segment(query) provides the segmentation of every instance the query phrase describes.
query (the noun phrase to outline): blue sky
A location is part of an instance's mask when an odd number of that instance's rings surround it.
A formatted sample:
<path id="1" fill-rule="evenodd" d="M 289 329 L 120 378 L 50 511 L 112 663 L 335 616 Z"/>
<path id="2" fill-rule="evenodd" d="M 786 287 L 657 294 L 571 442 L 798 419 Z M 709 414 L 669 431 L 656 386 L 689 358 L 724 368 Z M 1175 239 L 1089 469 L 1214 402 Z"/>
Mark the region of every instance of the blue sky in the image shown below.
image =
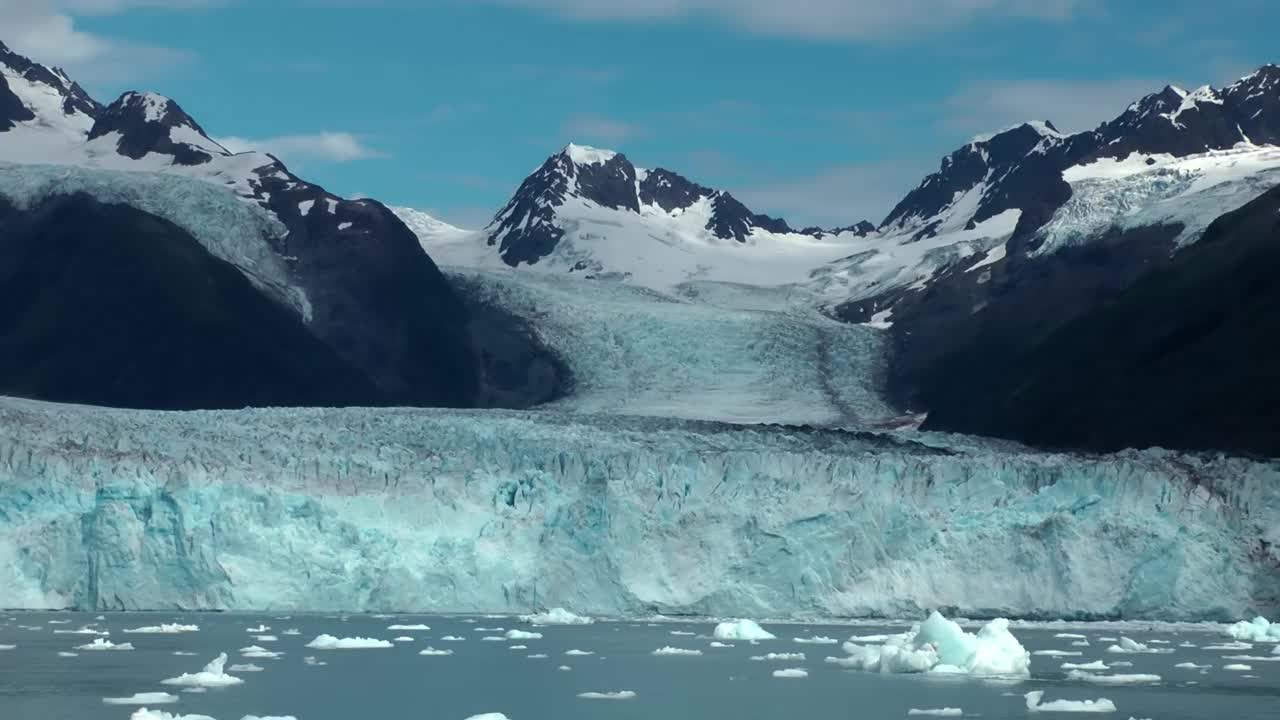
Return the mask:
<path id="1" fill-rule="evenodd" d="M 666 166 L 705 184 L 730 190 L 754 208 L 801 224 L 848 224 L 866 216 L 876 221 L 945 154 L 974 134 L 1025 119 L 1049 119 L 1065 130 L 1084 129 L 1121 112 L 1128 102 L 1165 84 L 1223 84 L 1265 62 L 1280 62 L 1280 45 L 1273 40 L 1280 7 L 1274 0 L 874 0 L 0 0 L 0 39 L 42 61 L 63 65 L 104 102 L 126 89 L 151 89 L 177 99 L 213 136 L 277 152 L 298 173 L 342 195 L 362 194 L 428 210 L 456 224 L 479 226 L 503 203 L 526 174 L 568 141 L 618 149 L 640 166 Z"/>

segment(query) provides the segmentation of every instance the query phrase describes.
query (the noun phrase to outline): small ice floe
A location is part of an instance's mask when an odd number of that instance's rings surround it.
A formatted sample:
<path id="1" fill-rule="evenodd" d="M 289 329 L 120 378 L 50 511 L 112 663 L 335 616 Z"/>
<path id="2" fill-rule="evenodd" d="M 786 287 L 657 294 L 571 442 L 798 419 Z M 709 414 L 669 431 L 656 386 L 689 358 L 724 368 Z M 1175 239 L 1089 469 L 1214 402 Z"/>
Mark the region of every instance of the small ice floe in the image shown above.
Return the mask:
<path id="1" fill-rule="evenodd" d="M 260 625 L 256 627 L 247 628 L 246 631 L 251 634 L 260 634 L 268 632 L 272 629 L 268 626 Z"/>
<path id="2" fill-rule="evenodd" d="M 964 711 L 960 708 L 949 708 L 923 709 L 919 709 L 913 708 L 907 711 L 908 716 L 923 716 L 946 717 L 961 717 Z"/>
<path id="3" fill-rule="evenodd" d="M 563 653 L 567 656 L 590 656 L 595 654 L 594 651 L 586 651 L 578 649 L 571 649 Z"/>
<path id="4" fill-rule="evenodd" d="M 4 651 L 16 649 L 17 646 L 12 644 L 0 644 L 0 651 Z"/>
<path id="5" fill-rule="evenodd" d="M 499 627 L 493 628 L 489 628 L 477 627 L 472 630 L 478 632 L 484 632 L 497 633 L 504 632 L 506 628 Z"/>
<path id="6" fill-rule="evenodd" d="M 393 638 L 392 642 L 413 642 L 415 638 L 408 636 L 400 636 Z"/>
<path id="7" fill-rule="evenodd" d="M 1237 651 L 1252 650 L 1254 646 L 1250 643 L 1237 641 L 1204 646 L 1201 649 L 1209 651 Z"/>
<path id="8" fill-rule="evenodd" d="M 729 643 L 725 643 L 718 641 L 712 641 L 709 646 L 712 648 L 732 648 L 736 645 Z"/>
<path id="9" fill-rule="evenodd" d="M 204 687 L 186 687 L 181 692 L 185 694 L 201 694 L 206 693 L 208 689 Z"/>
<path id="10" fill-rule="evenodd" d="M 257 642 L 277 642 L 279 638 L 275 635 L 266 634 L 268 635 L 258 635 L 254 637 Z"/>
<path id="11" fill-rule="evenodd" d="M 197 653 L 193 652 L 186 651 L 182 651 L 175 651 L 171 654 L 177 656 L 183 656 L 192 657 L 197 655 Z"/>
<path id="12" fill-rule="evenodd" d="M 1152 639 L 1147 641 L 1149 645 L 1168 645 L 1172 643 L 1166 640 L 1158 639 Z"/>
<path id="13" fill-rule="evenodd" d="M 670 646 L 666 646 L 655 650 L 650 653 L 655 656 L 700 656 L 703 654 L 701 650 L 679 648 Z"/>
<path id="14" fill-rule="evenodd" d="M 449 649 L 442 650 L 429 646 L 417 653 L 422 656 L 440 657 L 453 655 L 454 651 Z"/>
<path id="15" fill-rule="evenodd" d="M 106 636 L 111 635 L 110 631 L 96 629 L 86 626 L 74 630 L 56 629 L 52 633 L 62 635 L 83 635 Z"/>
<path id="16" fill-rule="evenodd" d="M 102 638 L 95 638 L 91 643 L 83 645 L 77 646 L 73 649 L 84 651 L 130 651 L 135 649 L 131 643 L 120 643 L 118 644 Z"/>
<path id="17" fill-rule="evenodd" d="M 1105 698 L 1094 700 L 1070 700 L 1060 699 L 1045 703 L 1042 700 L 1044 691 L 1031 691 L 1024 695 L 1026 702 L 1026 709 L 1031 712 L 1067 712 L 1090 713 L 1107 713 L 1116 712 L 1116 707 L 1113 702 Z"/>
<path id="18" fill-rule="evenodd" d="M 290 628 L 285 630 L 280 634 L 287 636 L 297 636 L 301 634 L 300 630 L 296 628 Z"/>
<path id="19" fill-rule="evenodd" d="M 1053 636 L 1054 638 L 1065 639 L 1085 639 L 1088 637 L 1086 635 L 1074 633 L 1058 633 Z"/>
<path id="20" fill-rule="evenodd" d="M 751 656 L 749 660 L 756 661 L 804 661 L 806 657 L 805 653 L 776 653 L 773 652 L 762 655 Z"/>
<path id="21" fill-rule="evenodd" d="M 395 624 L 387 626 L 387 630 L 392 631 L 414 631 L 420 632 L 432 630 L 431 628 L 424 624 Z"/>
<path id="22" fill-rule="evenodd" d="M 719 623 L 715 628 L 713 634 L 716 639 L 725 640 L 754 641 L 773 640 L 777 637 L 765 630 L 754 621 L 747 619 L 740 619 Z"/>
<path id="23" fill-rule="evenodd" d="M 166 712 L 143 707 L 138 709 L 130 716 L 130 720 L 215 720 L 209 716 L 196 714 L 184 715 L 177 715 Z"/>
<path id="24" fill-rule="evenodd" d="M 68 658 L 73 657 L 79 657 L 79 653 L 65 651 L 61 651 L 57 653 L 58 657 Z"/>
<path id="25" fill-rule="evenodd" d="M 523 645 L 511 645 L 508 649 L 513 651 L 518 650 L 527 650 L 529 646 Z"/>
<path id="26" fill-rule="evenodd" d="M 1113 637 L 1099 637 L 1099 641 L 1104 642 L 1117 642 L 1119 638 Z"/>
<path id="27" fill-rule="evenodd" d="M 793 638 L 793 641 L 800 644 L 825 645 L 834 645 L 839 643 L 838 639 L 822 636 L 812 636 L 814 637 L 802 638 Z"/>
<path id="28" fill-rule="evenodd" d="M 1259 616 L 1250 621 L 1243 621 L 1232 624 L 1225 629 L 1225 633 L 1234 639 L 1243 641 L 1280 643 L 1280 623 L 1272 623 L 1265 618 Z"/>
<path id="29" fill-rule="evenodd" d="M 1245 655 L 1229 655 L 1223 656 L 1223 660 L 1231 660 L 1255 662 L 1280 662 L 1280 655 L 1272 655 L 1264 656 L 1243 654 Z"/>
<path id="30" fill-rule="evenodd" d="M 1184 641 L 1176 647 L 1186 649 L 1191 648 L 1195 648 L 1196 646 L 1195 644 L 1188 641 Z"/>
<path id="31" fill-rule="evenodd" d="M 177 703 L 180 699 L 179 696 L 164 692 L 142 692 L 126 697 L 105 697 L 101 699 L 104 704 L 115 705 L 157 705 Z"/>
<path id="32" fill-rule="evenodd" d="M 439 638 L 443 641 L 452 642 L 464 642 L 466 638 L 457 636 L 448 635 L 441 638 Z"/>
<path id="33" fill-rule="evenodd" d="M 240 719 L 243 720 L 297 720 L 296 716 L 262 716 L 246 715 Z"/>
<path id="34" fill-rule="evenodd" d="M 535 625 L 586 625 L 591 624 L 595 621 L 589 617 L 577 615 L 563 608 L 557 607 L 541 613 L 519 616 L 521 621 Z"/>
<path id="35" fill-rule="evenodd" d="M 1080 664 L 1069 662 L 1062 663 L 1060 667 L 1065 670 L 1105 671 L 1110 669 L 1106 663 L 1101 660 Z"/>
<path id="36" fill-rule="evenodd" d="M 228 669 L 232 672 L 260 672 L 264 671 L 264 668 L 255 664 L 248 663 L 246 664 L 237 664 L 231 665 Z"/>
<path id="37" fill-rule="evenodd" d="M 1221 668 L 1225 671 L 1238 672 L 1249 672 L 1253 669 L 1250 665 L 1244 664 L 1234 663 L 1225 665 Z"/>
<path id="38" fill-rule="evenodd" d="M 571 666 L 566 665 L 562 665 L 557 668 L 559 672 L 560 671 L 568 671 L 572 670 Z"/>
<path id="39" fill-rule="evenodd" d="M 900 635 L 890 636 L 882 645 L 847 643 L 843 646 L 849 658 L 832 658 L 827 661 L 841 666 L 882 673 L 920 673 L 961 674 L 976 676 L 1030 677 L 1030 654 L 1009 631 L 1009 620 L 997 619 L 986 624 L 975 633 L 966 632 L 960 625 L 934 612 L 929 619 Z"/>
<path id="40" fill-rule="evenodd" d="M 66 619 L 60 620 L 56 619 L 47 621 L 47 624 L 52 625 L 62 625 L 69 624 L 72 622 L 69 620 L 64 620 Z"/>
<path id="41" fill-rule="evenodd" d="M 482 641 L 493 642 L 503 642 L 507 639 L 502 636 L 485 636 L 481 638 Z"/>
<path id="42" fill-rule="evenodd" d="M 327 662 L 318 660 L 315 656 L 307 656 L 303 658 L 304 664 L 311 666 L 320 666 L 327 665 Z"/>
<path id="43" fill-rule="evenodd" d="M 1173 649 L 1165 648 L 1153 648 L 1147 645 L 1122 636 L 1117 644 L 1109 646 L 1106 650 L 1108 653 L 1119 654 L 1169 654 L 1173 652 Z"/>
<path id="44" fill-rule="evenodd" d="M 588 692 L 580 693 L 576 696 L 583 699 L 604 700 L 626 700 L 633 699 L 638 695 L 633 691 L 618 691 L 614 692 Z"/>
<path id="45" fill-rule="evenodd" d="M 198 625 L 191 625 L 175 623 L 160 624 L 162 625 L 146 626 L 123 630 L 124 633 L 131 634 L 173 634 L 192 633 L 199 632 L 200 629 Z"/>
<path id="46" fill-rule="evenodd" d="M 537 653 L 539 654 L 533 654 L 527 655 L 527 659 L 547 659 L 549 656 L 543 653 Z"/>
<path id="47" fill-rule="evenodd" d="M 243 683 L 242 679 L 227 674 L 224 669 L 228 658 L 227 653 L 223 653 L 205 666 L 202 671 L 195 673 L 185 673 L 177 677 L 162 680 L 161 684 L 176 686 L 209 688 L 210 687 L 224 687 Z"/>
<path id="48" fill-rule="evenodd" d="M 1077 640 L 1079 641 L 1074 641 L 1070 643 L 1071 646 L 1076 647 L 1090 647 L 1091 645 L 1088 640 Z"/>
<path id="49" fill-rule="evenodd" d="M 254 645 L 238 649 L 242 657 L 250 659 L 277 659 L 285 654 L 282 652 L 274 652 L 260 646 Z"/>
<path id="50" fill-rule="evenodd" d="M 1161 676 L 1153 674 L 1124 674 L 1100 675 L 1081 670 L 1073 670 L 1068 672 L 1067 679 L 1101 685 L 1120 685 L 1157 683 L 1161 681 Z"/>
<path id="51" fill-rule="evenodd" d="M 1032 652 L 1032 655 L 1037 656 L 1062 657 L 1078 657 L 1083 655 L 1083 653 L 1079 651 L 1069 651 L 1049 649 L 1047 650 L 1040 650 Z"/>
<path id="52" fill-rule="evenodd" d="M 696 633 L 687 631 L 673 630 L 668 633 L 673 636 L 690 636 L 688 637 L 696 636 Z"/>
<path id="53" fill-rule="evenodd" d="M 510 720 L 507 716 L 501 713 L 495 713 L 485 713 L 471 716 L 465 719 L 467 720 Z"/>
<path id="54" fill-rule="evenodd" d="M 1182 669 L 1200 670 L 1213 668 L 1213 665 L 1201 665 L 1191 662 L 1185 662 L 1174 665 L 1175 668 Z"/>
<path id="55" fill-rule="evenodd" d="M 808 670 L 801 668 L 789 668 L 785 669 L 774 670 L 772 673 L 772 678 L 793 679 L 808 678 Z"/>
<path id="56" fill-rule="evenodd" d="M 543 635 L 541 633 L 524 631 L 517 629 L 510 629 L 505 634 L 505 638 L 512 640 L 535 640 L 542 639 Z"/>
<path id="57" fill-rule="evenodd" d="M 1110 663 L 1112 668 L 1116 668 L 1123 667 L 1127 668 L 1129 667 L 1133 667 L 1133 663 L 1126 661 L 1114 661 Z"/>
<path id="58" fill-rule="evenodd" d="M 305 647 L 322 650 L 380 649 L 393 647 L 392 643 L 388 641 L 374 638 L 357 637 L 339 638 L 326 634 L 321 634 L 311 641 Z"/>

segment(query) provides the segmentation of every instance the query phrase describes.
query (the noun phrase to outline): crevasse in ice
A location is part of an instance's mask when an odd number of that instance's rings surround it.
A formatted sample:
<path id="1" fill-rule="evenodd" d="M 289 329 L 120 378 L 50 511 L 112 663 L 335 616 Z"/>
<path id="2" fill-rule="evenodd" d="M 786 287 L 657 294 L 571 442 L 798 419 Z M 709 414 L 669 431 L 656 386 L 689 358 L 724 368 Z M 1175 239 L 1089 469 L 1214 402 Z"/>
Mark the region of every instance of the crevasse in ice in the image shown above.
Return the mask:
<path id="1" fill-rule="evenodd" d="M 682 612 L 724 617 L 914 615 L 942 606 L 970 616 L 1232 619 L 1271 611 L 1266 599 L 1280 597 L 1273 548 L 1280 546 L 1280 469 L 1274 464 L 1150 451 L 1098 456 L 1035 453 L 1007 444 L 925 434 L 871 435 L 640 418 L 485 411 L 311 409 L 176 413 L 111 410 L 3 399 L 0 403 L 0 605 L 12 607 L 293 609 L 525 612 L 559 606 L 590 616 Z"/>

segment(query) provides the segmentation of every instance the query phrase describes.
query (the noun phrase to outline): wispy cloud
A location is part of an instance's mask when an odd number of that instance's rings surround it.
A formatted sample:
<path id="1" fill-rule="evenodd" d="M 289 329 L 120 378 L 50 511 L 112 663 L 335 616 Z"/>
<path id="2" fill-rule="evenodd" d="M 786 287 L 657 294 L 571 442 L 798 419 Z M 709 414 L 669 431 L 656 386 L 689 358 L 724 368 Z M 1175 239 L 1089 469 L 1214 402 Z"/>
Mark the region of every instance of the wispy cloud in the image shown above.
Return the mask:
<path id="1" fill-rule="evenodd" d="M 566 139 L 573 141 L 583 141 L 618 144 L 642 137 L 648 134 L 647 129 L 637 124 L 596 115 L 579 115 L 568 119 L 562 125 L 561 130 Z"/>
<path id="2" fill-rule="evenodd" d="M 1092 129 L 1099 124 L 1120 114 L 1133 101 L 1164 86 L 1169 81 L 1149 78 L 1120 78 L 1101 81 L 1062 81 L 1018 80 L 973 84 L 960 89 L 944 100 L 943 126 L 950 130 L 967 133 L 979 133 L 1029 120 L 1049 120 L 1062 132 L 1071 132 Z"/>
<path id="3" fill-rule="evenodd" d="M 214 139 L 233 153 L 254 150 L 269 152 L 287 162 L 294 161 L 348 162 L 385 156 L 384 154 L 368 146 L 356 135 L 346 132 L 321 132 L 312 134 L 297 134 L 258 139 L 249 139 L 233 136 Z"/>
<path id="4" fill-rule="evenodd" d="M 749 32 L 772 35 L 877 41 L 894 34 L 925 31 L 941 31 L 976 22 L 1015 18 L 1045 21 L 1068 20 L 1085 0 L 879 0 L 668 0 L 484 0 L 491 3 L 547 11 L 576 20 L 658 22 L 708 16 Z"/>

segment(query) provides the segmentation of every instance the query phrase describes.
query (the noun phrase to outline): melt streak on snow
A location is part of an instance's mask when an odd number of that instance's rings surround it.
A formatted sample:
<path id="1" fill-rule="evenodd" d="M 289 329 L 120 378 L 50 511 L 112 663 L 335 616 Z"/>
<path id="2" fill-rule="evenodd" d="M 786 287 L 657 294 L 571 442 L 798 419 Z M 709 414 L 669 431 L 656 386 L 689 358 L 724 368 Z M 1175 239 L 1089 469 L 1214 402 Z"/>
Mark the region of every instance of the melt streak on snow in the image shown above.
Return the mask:
<path id="1" fill-rule="evenodd" d="M 14 607 L 273 609 L 523 612 L 551 605 L 598 616 L 676 612 L 724 617 L 910 616 L 932 607 L 1020 616 L 1106 615 L 1171 619 L 1239 617 L 1276 594 L 1274 575 L 1254 556 L 1260 539 L 1277 546 L 1280 473 L 1274 464 L 1135 451 L 1107 457 L 1043 454 L 954 436 L 850 434 L 638 418 L 482 411 L 317 409 L 174 413 L 111 410 L 3 399 L 0 408 L 0 520 L 0 605 Z"/>

